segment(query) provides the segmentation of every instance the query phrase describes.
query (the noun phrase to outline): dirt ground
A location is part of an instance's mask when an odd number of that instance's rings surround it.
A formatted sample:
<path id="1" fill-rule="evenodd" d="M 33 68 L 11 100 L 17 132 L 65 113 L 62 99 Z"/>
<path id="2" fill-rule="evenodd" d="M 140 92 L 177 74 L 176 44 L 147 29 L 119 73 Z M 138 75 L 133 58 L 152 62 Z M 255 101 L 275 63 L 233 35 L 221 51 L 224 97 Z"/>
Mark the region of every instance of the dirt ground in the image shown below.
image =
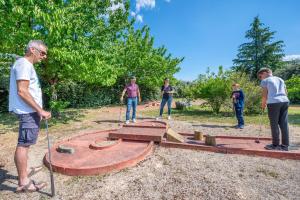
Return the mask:
<path id="1" fill-rule="evenodd" d="M 101 176 L 75 177 L 67 176 L 55 173 L 56 195 L 53 199 L 105 199 L 109 200 L 114 199 L 191 199 L 274 199 L 300 199 L 300 161 L 273 159 L 269 158 L 221 154 L 199 151 L 176 149 L 170 149 L 156 146 L 153 154 L 135 167 Z M 17 175 L 13 160 L 13 155 L 17 138 L 17 133 L 15 128 L 4 134 L 0 134 L 0 162 L 6 166 L 0 168 L 0 199 L 6 200 L 19 199 L 49 199 L 50 185 L 38 193 L 24 194 L 18 194 L 14 193 L 17 183 Z M 119 128 L 119 107 L 88 110 L 84 112 L 85 117 L 69 123 L 50 127 L 51 143 L 55 143 L 65 138 L 92 131 Z M 231 124 L 224 124 L 193 122 L 184 122 L 175 120 L 170 120 L 170 126 L 177 131 L 186 132 L 192 132 L 196 130 L 201 130 L 205 133 L 213 135 L 249 135 L 256 136 L 259 132 L 259 127 L 255 125 L 247 125 L 244 130 L 234 129 Z M 42 131 L 37 144 L 31 148 L 29 156 L 29 166 L 37 166 L 42 164 L 42 159 L 47 150 L 47 142 L 44 131 Z M 45 168 L 33 177 L 34 180 L 49 182 L 49 170 Z M 291 140 L 296 143 L 300 143 L 300 127 L 290 126 L 291 134 Z M 261 136 L 270 136 L 269 127 L 263 127 Z M 150 117 L 137 114 L 139 118 L 147 119 Z M 156 107 L 143 107 L 142 109 L 159 109 Z"/>

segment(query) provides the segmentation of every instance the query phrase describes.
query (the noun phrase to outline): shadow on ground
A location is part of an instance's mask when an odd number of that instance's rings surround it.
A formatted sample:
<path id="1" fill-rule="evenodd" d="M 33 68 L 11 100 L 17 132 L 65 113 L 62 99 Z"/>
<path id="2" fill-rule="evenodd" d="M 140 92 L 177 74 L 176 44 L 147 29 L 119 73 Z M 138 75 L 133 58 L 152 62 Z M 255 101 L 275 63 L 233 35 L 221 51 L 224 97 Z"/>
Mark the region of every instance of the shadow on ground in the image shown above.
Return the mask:
<path id="1" fill-rule="evenodd" d="M 199 126 L 209 128 L 234 128 L 235 126 L 221 125 L 216 125 L 202 124 L 195 124 L 191 125 L 194 126 L 198 127 Z"/>
<path id="2" fill-rule="evenodd" d="M 122 123 L 118 120 L 100 120 L 96 121 L 92 121 L 99 124 L 106 123 Z"/>
<path id="3" fill-rule="evenodd" d="M 18 177 L 13 175 L 9 174 L 7 170 L 0 168 L 0 191 L 10 191 L 14 192 L 17 186 L 16 180 L 18 180 Z M 15 187 L 7 186 L 9 185 L 4 184 L 4 182 L 8 182 L 15 185 Z"/>
<path id="4" fill-rule="evenodd" d="M 14 175 L 9 174 L 9 172 L 7 170 L 3 169 L 0 166 L 0 192 L 3 191 L 8 191 L 15 192 L 17 187 L 18 187 L 18 182 L 17 184 L 18 177 Z M 51 197 L 51 194 L 49 194 L 45 192 L 41 191 L 36 191 L 39 192 L 41 194 Z"/>

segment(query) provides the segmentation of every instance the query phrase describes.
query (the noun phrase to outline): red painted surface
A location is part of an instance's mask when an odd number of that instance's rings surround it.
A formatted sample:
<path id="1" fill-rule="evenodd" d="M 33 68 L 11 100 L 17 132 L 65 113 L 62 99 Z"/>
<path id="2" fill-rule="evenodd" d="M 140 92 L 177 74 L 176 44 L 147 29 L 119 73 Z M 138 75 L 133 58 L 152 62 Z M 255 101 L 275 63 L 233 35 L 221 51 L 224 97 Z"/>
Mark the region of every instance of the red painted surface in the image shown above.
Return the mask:
<path id="1" fill-rule="evenodd" d="M 115 131 L 110 132 L 109 134 L 109 138 L 116 139 L 138 140 L 141 141 L 150 141 L 161 142 L 165 133 L 166 133 L 167 125 L 165 122 L 155 121 L 144 121 L 146 122 L 142 122 L 135 124 L 125 125 L 121 128 Z"/>
<path id="2" fill-rule="evenodd" d="M 124 124 L 123 127 L 134 127 L 149 128 L 155 128 L 166 129 L 167 125 L 167 123 L 166 122 L 158 121 L 142 121 L 142 122 L 130 124 Z"/>
<path id="3" fill-rule="evenodd" d="M 194 135 L 189 133 L 181 133 L 185 138 L 185 143 L 168 142 L 164 137 L 167 127 L 167 123 L 156 121 L 146 121 L 141 123 L 126 125 L 119 129 L 94 132 L 81 135 L 60 142 L 54 145 L 51 150 L 53 171 L 68 175 L 91 175 L 102 174 L 134 166 L 152 152 L 154 141 L 160 142 L 160 145 L 166 147 L 201 150 L 219 153 L 241 154 L 248 155 L 262 156 L 283 159 L 291 159 L 300 160 L 300 150 L 296 150 L 287 152 L 279 151 L 271 151 L 263 149 L 265 145 L 271 143 L 271 138 L 260 138 L 260 143 L 254 143 L 257 138 L 253 137 L 219 136 L 216 136 L 217 146 L 206 146 L 203 141 L 193 140 Z M 75 148 L 74 154 L 60 153 L 55 150 L 61 143 L 65 146 Z M 97 142 L 109 140 L 112 138 L 118 139 L 116 143 L 103 147 L 97 147 Z M 48 154 L 44 156 L 44 163 L 49 167 Z"/>
<path id="4" fill-rule="evenodd" d="M 107 141 L 106 137 L 105 139 L 100 139 L 96 140 L 89 145 L 89 148 L 96 150 L 100 150 L 112 147 L 119 144 L 121 141 L 122 143 L 122 139 L 115 140 L 114 143 L 104 146 L 99 146 L 98 143 L 100 143 L 104 141 Z"/>
<path id="5" fill-rule="evenodd" d="M 260 138 L 260 143 L 254 143 L 257 138 L 253 137 L 246 137 L 224 136 L 216 136 L 216 140 L 217 146 L 208 146 L 204 144 L 204 141 L 192 140 L 192 134 L 184 134 L 186 138 L 186 143 L 177 143 L 165 141 L 161 142 L 161 146 L 167 147 L 178 148 L 198 150 L 211 151 L 209 152 L 224 153 L 236 154 L 251 155 L 269 157 L 281 159 L 289 159 L 300 160 L 300 150 L 295 150 L 286 152 L 284 151 L 272 151 L 264 149 L 264 146 L 271 143 L 271 138 Z"/>
<path id="6" fill-rule="evenodd" d="M 72 138 L 61 142 L 54 145 L 51 150 L 52 162 L 52 166 L 54 171 L 64 174 L 69 175 L 91 175 L 102 174 L 117 170 L 119 170 L 136 165 L 139 162 L 152 152 L 153 142 L 122 141 L 108 148 L 97 150 L 89 148 L 90 144 L 95 142 L 97 140 L 105 140 L 108 136 L 109 131 L 103 131 L 83 135 Z M 55 150 L 61 144 L 70 147 L 75 148 L 75 154 L 60 153 Z M 44 158 L 44 163 L 49 166 L 48 154 L 46 154 Z"/>

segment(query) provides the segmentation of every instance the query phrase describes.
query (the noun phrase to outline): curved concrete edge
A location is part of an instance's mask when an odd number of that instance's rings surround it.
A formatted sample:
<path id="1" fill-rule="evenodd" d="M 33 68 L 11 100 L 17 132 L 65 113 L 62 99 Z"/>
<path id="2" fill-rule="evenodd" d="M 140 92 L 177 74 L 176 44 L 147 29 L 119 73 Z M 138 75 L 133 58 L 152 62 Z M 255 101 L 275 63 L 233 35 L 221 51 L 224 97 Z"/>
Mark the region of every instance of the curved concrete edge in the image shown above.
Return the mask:
<path id="1" fill-rule="evenodd" d="M 108 133 L 112 131 L 116 131 L 119 129 L 111 129 L 107 130 L 104 130 L 91 132 L 79 134 L 74 136 L 70 138 L 65 139 L 61 141 L 58 143 L 57 144 L 65 142 L 71 140 L 84 136 L 93 134 L 106 133 L 106 132 Z"/>
<path id="2" fill-rule="evenodd" d="M 275 151 L 254 150 L 252 150 L 239 148 L 221 147 L 212 146 L 196 145 L 184 143 L 179 143 L 163 141 L 159 144 L 163 147 L 172 148 L 177 148 L 195 150 L 200 150 L 218 153 L 229 154 L 237 154 L 255 156 L 266 157 L 280 159 L 282 160 L 287 159 L 296 160 L 300 160 L 300 153 L 287 152 Z"/>
<path id="3" fill-rule="evenodd" d="M 51 148 L 57 148 L 59 145 L 74 139 L 79 138 L 83 136 L 94 134 L 105 133 L 114 132 L 112 131 L 116 131 L 119 129 L 109 129 L 109 130 L 93 131 L 95 132 L 82 133 L 74 136 L 70 138 L 67 138 L 63 139 L 56 143 L 51 146 Z"/>
<path id="4" fill-rule="evenodd" d="M 117 139 L 115 142 L 115 143 L 105 146 L 99 146 L 95 143 L 98 141 L 100 140 L 97 140 L 95 141 L 89 145 L 89 148 L 95 150 L 101 150 L 110 148 L 119 144 L 120 144 L 121 141 L 122 143 L 122 139 Z"/>
<path id="5" fill-rule="evenodd" d="M 129 160 L 122 161 L 122 162 L 109 165 L 102 167 L 90 168 L 86 168 L 76 169 L 59 167 L 52 164 L 52 167 L 53 171 L 61 173 L 66 175 L 73 176 L 80 176 L 99 175 L 104 174 L 112 172 L 117 171 L 134 166 L 144 159 L 153 152 L 154 143 L 152 140 L 140 154 L 133 158 Z M 48 152 L 44 157 L 43 161 L 45 165 L 49 168 L 49 162 L 47 158 L 48 154 Z"/>

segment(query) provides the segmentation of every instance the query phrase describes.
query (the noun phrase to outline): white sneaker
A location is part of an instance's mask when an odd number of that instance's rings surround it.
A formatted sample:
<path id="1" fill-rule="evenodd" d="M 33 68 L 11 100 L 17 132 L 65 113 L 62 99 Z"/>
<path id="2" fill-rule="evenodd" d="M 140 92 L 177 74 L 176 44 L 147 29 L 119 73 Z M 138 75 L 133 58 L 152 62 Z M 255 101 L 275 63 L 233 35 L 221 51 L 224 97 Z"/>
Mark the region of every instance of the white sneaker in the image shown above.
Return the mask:
<path id="1" fill-rule="evenodd" d="M 171 120 L 171 116 L 169 114 L 168 119 L 169 120 Z"/>
<path id="2" fill-rule="evenodd" d="M 126 120 L 125 124 L 129 124 L 130 123 L 129 120 Z"/>
<path id="3" fill-rule="evenodd" d="M 136 123 L 136 119 L 133 119 L 132 122 L 135 123 Z"/>
<path id="4" fill-rule="evenodd" d="M 157 121 L 162 119 L 162 116 L 160 116 L 156 118 Z"/>

